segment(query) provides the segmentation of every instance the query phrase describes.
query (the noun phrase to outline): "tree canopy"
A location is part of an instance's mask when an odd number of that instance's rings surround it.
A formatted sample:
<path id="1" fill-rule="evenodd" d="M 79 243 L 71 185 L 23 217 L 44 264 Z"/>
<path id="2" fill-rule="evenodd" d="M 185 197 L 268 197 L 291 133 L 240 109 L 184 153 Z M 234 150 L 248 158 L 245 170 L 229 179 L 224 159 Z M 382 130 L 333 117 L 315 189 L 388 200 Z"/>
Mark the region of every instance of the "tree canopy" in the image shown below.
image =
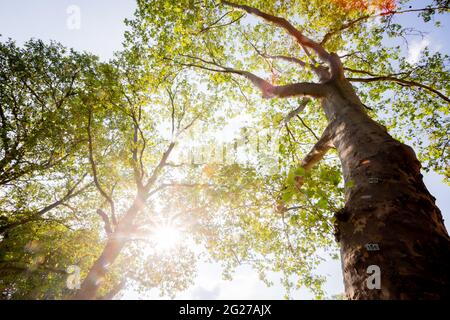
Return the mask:
<path id="1" fill-rule="evenodd" d="M 371 117 L 383 125 L 400 141 L 408 141 L 417 150 L 424 169 L 441 173 L 450 184 L 449 56 L 425 48 L 418 61 L 409 61 L 405 54 L 405 45 L 415 30 L 396 22 L 400 15 L 411 15 L 428 23 L 438 23 L 439 15 L 448 13 L 448 1 L 435 1 L 422 7 L 413 7 L 406 1 L 376 1 L 370 7 L 366 1 L 322 0 L 238 1 L 170 1 L 138 0 L 135 16 L 125 22 L 129 28 L 125 35 L 124 48 L 108 62 L 102 62 L 93 55 L 69 50 L 60 43 L 31 40 L 20 46 L 10 39 L 0 42 L 0 290 L 4 299 L 36 298 L 67 299 L 76 294 L 66 286 L 69 266 L 79 266 L 82 281 L 113 236 L 125 238 L 124 247 L 107 271 L 96 297 L 109 299 L 125 287 L 136 286 L 142 290 L 157 287 L 164 294 L 173 295 L 192 284 L 198 261 L 217 261 L 223 265 L 225 277 L 231 278 L 236 267 L 247 263 L 270 286 L 269 272 L 279 273 L 288 298 L 293 290 L 306 286 L 318 298 L 324 298 L 324 276 L 317 273 L 317 267 L 328 255 L 337 258 L 334 230 L 335 215 L 344 205 L 344 189 L 352 186 L 343 182 L 341 165 L 334 149 L 315 167 L 305 165 L 305 160 L 327 126 L 327 120 L 317 100 L 314 83 L 326 81 L 332 67 L 325 63 L 323 48 L 340 58 L 345 75 L 353 85 Z M 309 97 L 291 96 L 289 90 L 293 85 L 305 86 Z M 167 235 L 179 239 L 172 245 Z"/>

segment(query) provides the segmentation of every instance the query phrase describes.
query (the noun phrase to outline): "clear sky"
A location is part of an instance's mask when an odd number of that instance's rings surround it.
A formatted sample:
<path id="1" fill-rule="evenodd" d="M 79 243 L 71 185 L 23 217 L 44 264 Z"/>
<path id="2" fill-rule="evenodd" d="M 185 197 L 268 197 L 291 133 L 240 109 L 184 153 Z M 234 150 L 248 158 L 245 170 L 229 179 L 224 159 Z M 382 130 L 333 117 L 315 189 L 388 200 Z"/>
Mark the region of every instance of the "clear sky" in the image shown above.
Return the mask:
<path id="1" fill-rule="evenodd" d="M 96 54 L 105 60 L 109 59 L 115 50 L 120 50 L 125 28 L 123 20 L 131 17 L 135 8 L 135 0 L 122 0 L 118 1 L 104 0 L 41 0 L 37 1 L 27 0 L 0 0 L 0 32 L 3 41 L 10 36 L 20 44 L 31 38 L 36 38 L 46 40 L 57 40 L 66 46 Z M 203 275 L 197 279 L 193 287 L 179 294 L 176 298 L 185 299 L 282 299 L 284 292 L 279 284 L 268 288 L 258 279 L 257 273 L 247 267 L 238 268 L 233 282 L 222 280 L 220 267 L 216 264 L 208 264 L 202 263 L 198 274 Z M 442 19 L 443 25 L 438 31 L 429 24 L 424 27 L 430 32 L 423 38 L 412 39 L 406 53 L 411 61 L 415 60 L 426 44 L 433 50 L 450 54 L 450 46 L 447 33 L 450 29 L 450 18 Z M 429 190 L 437 198 L 437 203 L 443 214 L 447 229 L 450 230 L 450 188 L 441 182 L 442 178 L 435 173 L 425 174 L 425 182 Z M 328 296 L 343 292 L 340 261 L 326 261 L 319 269 L 320 274 L 327 275 L 328 279 L 325 288 Z M 400 22 L 422 29 L 423 25 L 414 14 L 405 14 L 398 18 Z M 75 13 L 73 5 L 80 10 L 80 21 L 79 28 L 73 28 L 75 22 L 69 18 Z M 295 298 L 305 299 L 312 298 L 310 294 L 302 290 L 294 294 Z M 138 294 L 128 289 L 123 298 L 139 298 Z M 417 7 L 423 7 L 426 1 L 417 1 L 411 5 Z M 146 296 L 150 298 L 158 298 L 157 292 L 153 291 Z M 277 279 L 277 275 L 273 275 L 273 279 Z"/>

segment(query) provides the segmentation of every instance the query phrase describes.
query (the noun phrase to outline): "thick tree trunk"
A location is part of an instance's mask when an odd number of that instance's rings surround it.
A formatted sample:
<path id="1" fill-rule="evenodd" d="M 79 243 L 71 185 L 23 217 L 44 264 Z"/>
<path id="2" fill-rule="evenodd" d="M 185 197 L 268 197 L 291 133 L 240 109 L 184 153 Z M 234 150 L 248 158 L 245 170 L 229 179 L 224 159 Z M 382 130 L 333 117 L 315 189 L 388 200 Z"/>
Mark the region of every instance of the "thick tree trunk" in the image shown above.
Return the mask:
<path id="1" fill-rule="evenodd" d="M 350 299 L 437 299 L 450 298 L 450 239 L 444 225 L 440 211 L 435 204 L 435 199 L 427 190 L 422 180 L 421 167 L 412 148 L 392 138 L 383 126 L 370 119 L 350 84 L 344 78 L 329 84 L 331 94 L 322 100 L 324 110 L 332 128 L 334 144 L 341 160 L 346 187 L 344 208 L 336 214 L 336 236 L 341 248 L 341 255 L 346 295 Z M 376 281 L 378 267 L 380 282 L 379 290 Z"/>

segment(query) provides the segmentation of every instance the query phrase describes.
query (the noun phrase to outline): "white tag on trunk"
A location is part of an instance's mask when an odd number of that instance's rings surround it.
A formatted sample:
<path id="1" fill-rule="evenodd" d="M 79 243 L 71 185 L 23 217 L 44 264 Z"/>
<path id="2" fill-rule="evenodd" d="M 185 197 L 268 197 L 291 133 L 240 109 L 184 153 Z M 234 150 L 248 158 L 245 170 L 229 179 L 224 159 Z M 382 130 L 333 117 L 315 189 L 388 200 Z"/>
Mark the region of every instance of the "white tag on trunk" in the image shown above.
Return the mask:
<path id="1" fill-rule="evenodd" d="M 369 244 L 365 244 L 365 247 L 367 251 L 379 251 L 380 249 L 378 244 L 374 243 L 367 243 Z"/>

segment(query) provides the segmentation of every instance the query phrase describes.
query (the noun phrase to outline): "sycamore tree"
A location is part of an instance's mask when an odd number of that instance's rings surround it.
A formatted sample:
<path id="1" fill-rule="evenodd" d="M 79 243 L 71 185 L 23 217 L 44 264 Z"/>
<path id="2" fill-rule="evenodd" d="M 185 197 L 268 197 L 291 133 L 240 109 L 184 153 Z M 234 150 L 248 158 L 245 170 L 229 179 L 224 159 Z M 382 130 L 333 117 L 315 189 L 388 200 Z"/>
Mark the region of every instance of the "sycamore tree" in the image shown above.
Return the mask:
<path id="1" fill-rule="evenodd" d="M 450 242 L 439 211 L 422 181 L 421 168 L 443 174 L 448 182 L 449 104 L 448 56 L 425 49 L 418 62 L 409 60 L 403 55 L 406 42 L 419 31 L 397 23 L 398 16 L 410 15 L 429 23 L 448 11 L 448 1 L 436 1 L 417 8 L 404 1 L 288 0 L 274 1 L 141 1 L 125 36 L 124 49 L 107 62 L 100 62 L 95 56 L 66 49 L 62 45 L 33 40 L 20 47 L 10 40 L 0 45 L 0 289 L 3 299 L 111 299 L 125 288 L 159 288 L 162 294 L 172 295 L 192 284 L 199 259 L 220 262 L 228 279 L 239 265 L 249 264 L 269 286 L 272 272 L 278 273 L 289 297 L 291 288 L 306 287 L 322 299 L 324 278 L 315 271 L 326 254 L 336 257 L 340 246 L 346 295 L 350 299 L 429 299 L 449 297 Z"/>
<path id="2" fill-rule="evenodd" d="M 128 23 L 134 30 L 127 36 L 149 51 L 152 64 L 164 70 L 190 70 L 192 76 L 207 79 L 206 90 L 219 91 L 225 105 L 230 100 L 235 106 L 235 115 L 246 113 L 257 123 L 256 137 L 267 127 L 286 129 L 279 143 L 278 172 L 264 175 L 261 170 L 242 170 L 238 168 L 221 176 L 219 168 L 210 178 L 240 181 L 239 189 L 247 198 L 240 202 L 241 211 L 231 210 L 215 222 L 223 229 L 218 241 L 208 243 L 210 250 L 226 264 L 236 265 L 241 260 L 271 262 L 254 264 L 262 273 L 266 267 L 276 271 L 285 270 L 287 287 L 296 273 L 302 285 L 320 285 L 320 279 L 309 277 L 312 265 L 309 259 L 317 253 L 316 246 L 326 247 L 333 231 L 328 225 L 334 222 L 334 233 L 340 249 L 346 296 L 351 299 L 433 299 L 449 297 L 450 240 L 434 198 L 428 191 L 422 180 L 421 167 L 434 170 L 448 176 L 449 84 L 447 56 L 426 49 L 418 62 L 409 62 L 402 53 L 404 42 L 413 31 L 395 22 L 399 15 L 420 15 L 426 21 L 433 20 L 435 13 L 448 13 L 448 2 L 442 1 L 416 8 L 403 1 L 295 1 L 161 1 L 141 0 L 135 18 Z M 252 200 L 269 194 L 270 187 L 277 188 L 279 193 L 272 189 L 273 209 L 252 207 Z M 293 240 L 283 237 L 281 220 L 287 221 Z M 418 150 L 421 162 L 405 140 L 410 140 Z M 230 199 L 222 197 L 217 201 L 239 201 L 235 191 Z M 245 187 L 251 184 L 259 187 L 247 193 Z M 281 244 L 292 250 L 280 250 Z M 257 260 L 250 254 L 259 253 Z"/>

